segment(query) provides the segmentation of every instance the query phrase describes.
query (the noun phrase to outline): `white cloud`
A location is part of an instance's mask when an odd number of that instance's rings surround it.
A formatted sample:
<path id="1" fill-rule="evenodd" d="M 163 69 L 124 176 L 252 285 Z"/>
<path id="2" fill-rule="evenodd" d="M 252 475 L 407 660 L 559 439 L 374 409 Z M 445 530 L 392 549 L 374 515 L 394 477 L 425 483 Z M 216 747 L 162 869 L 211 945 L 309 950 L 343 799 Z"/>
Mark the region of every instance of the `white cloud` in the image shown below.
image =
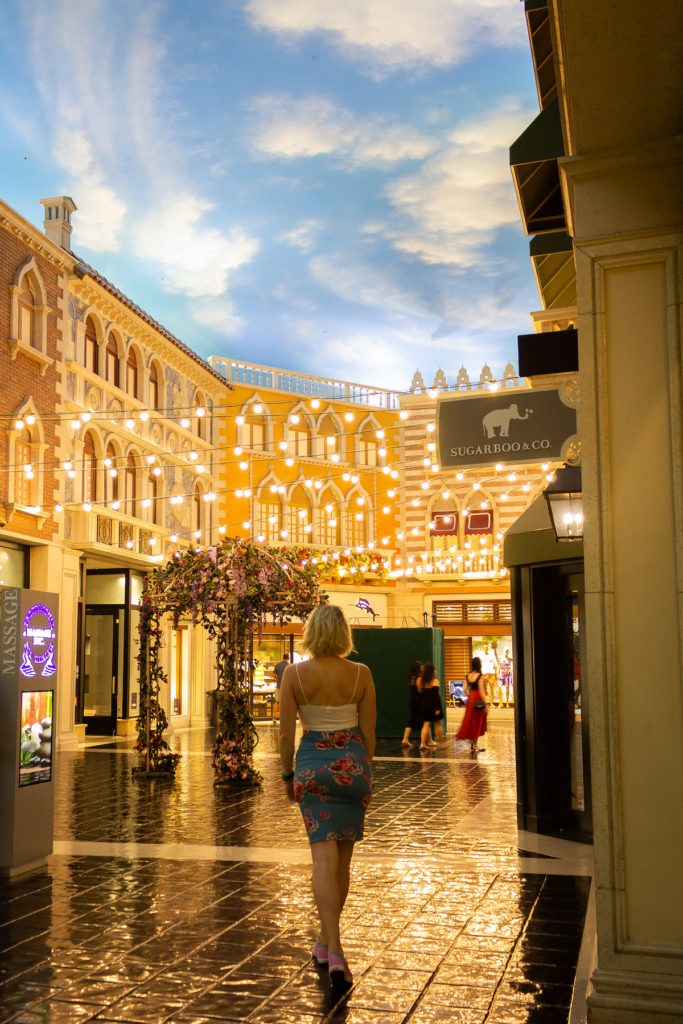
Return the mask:
<path id="1" fill-rule="evenodd" d="M 426 65 L 449 66 L 465 60 L 484 47 L 527 45 L 524 22 L 520 6 L 507 0 L 415 0 L 269 0 L 248 0 L 246 8 L 255 26 L 281 35 L 287 40 L 295 40 L 314 32 L 326 32 L 345 56 L 364 61 L 371 74 L 377 74 L 381 67 L 385 70 Z"/>
<path id="2" fill-rule="evenodd" d="M 415 346 L 420 343 L 418 331 L 384 330 L 380 333 L 376 330 L 351 332 L 317 344 L 315 349 L 307 355 L 312 362 L 318 361 L 318 372 L 327 374 L 329 365 L 335 366 L 335 376 L 349 382 L 373 384 L 384 389 L 406 390 L 415 369 Z"/>
<path id="3" fill-rule="evenodd" d="M 288 231 L 284 232 L 277 237 L 277 241 L 282 241 L 306 254 L 313 252 L 316 247 L 318 237 L 325 223 L 321 220 L 316 218 L 311 218 L 296 225 Z"/>
<path id="4" fill-rule="evenodd" d="M 192 304 L 192 314 L 196 322 L 219 333 L 232 336 L 237 335 L 244 326 L 246 321 L 237 314 L 234 305 L 229 299 L 220 298 L 216 299 L 199 300 Z"/>
<path id="5" fill-rule="evenodd" d="M 74 220 L 73 248 L 81 246 L 96 252 L 117 250 L 121 243 L 121 234 L 128 206 L 104 180 L 104 175 L 93 159 L 90 144 L 81 129 L 64 130 L 55 149 L 55 159 L 68 175 L 71 181 L 69 189 L 74 194 L 78 212 Z"/>
<path id="6" fill-rule="evenodd" d="M 251 143 L 256 154 L 263 157 L 302 158 L 328 155 L 342 158 L 354 164 L 388 165 L 408 160 L 423 160 L 437 148 L 437 141 L 409 127 L 378 116 L 358 118 L 349 110 L 319 96 L 310 96 L 297 99 L 283 94 L 269 94 L 252 101 L 251 108 L 256 117 L 251 132 Z"/>
<path id="7" fill-rule="evenodd" d="M 504 225 L 519 223 L 519 214 L 509 169 L 509 144 L 530 120 L 530 113 L 511 106 L 463 123 L 450 134 L 440 152 L 429 159 L 413 174 L 395 178 L 386 187 L 386 195 L 398 216 L 384 231 L 396 248 L 426 263 L 441 263 L 466 267 L 491 259 L 481 249 L 493 239 L 495 231 Z"/>
<path id="8" fill-rule="evenodd" d="M 203 216 L 213 208 L 211 203 L 187 193 L 167 197 L 155 208 L 149 211 L 135 226 L 133 235 L 138 255 L 163 267 L 166 288 L 173 292 L 183 292 L 192 297 L 220 296 L 225 290 L 230 272 L 250 261 L 258 250 L 258 242 L 237 227 L 226 233 L 200 223 Z"/>
<path id="9" fill-rule="evenodd" d="M 334 294 L 350 302 L 388 309 L 395 313 L 423 314 L 424 306 L 417 293 L 412 292 L 377 265 L 362 262 L 355 257 L 352 259 L 345 255 L 326 254 L 314 256 L 308 264 L 314 278 L 326 287 Z"/>

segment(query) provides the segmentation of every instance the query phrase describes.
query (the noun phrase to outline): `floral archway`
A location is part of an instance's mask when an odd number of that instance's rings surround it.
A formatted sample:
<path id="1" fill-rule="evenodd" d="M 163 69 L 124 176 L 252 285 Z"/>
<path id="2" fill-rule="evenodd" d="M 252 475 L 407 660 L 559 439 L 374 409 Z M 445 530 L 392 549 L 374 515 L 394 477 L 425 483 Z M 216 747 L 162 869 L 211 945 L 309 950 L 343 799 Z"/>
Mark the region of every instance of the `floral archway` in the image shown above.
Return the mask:
<path id="1" fill-rule="evenodd" d="M 171 614 L 175 629 L 182 615 L 190 615 L 194 623 L 201 624 L 216 644 L 217 690 L 217 729 L 211 757 L 217 783 L 259 784 L 262 778 L 253 765 L 253 751 L 259 738 L 251 718 L 249 686 L 253 636 L 261 632 L 268 619 L 283 624 L 297 618 L 303 621 L 317 604 L 327 599 L 319 589 L 323 566 L 300 548 L 267 548 L 227 537 L 216 547 L 185 550 L 145 577 L 139 628 L 140 651 L 139 656 L 140 707 L 136 750 L 144 756 L 144 763 L 134 770 L 139 774 L 174 773 L 180 756 L 171 752 L 163 734 L 169 724 L 159 698 L 162 686 L 168 683 L 160 658 L 163 641 L 162 617 Z"/>

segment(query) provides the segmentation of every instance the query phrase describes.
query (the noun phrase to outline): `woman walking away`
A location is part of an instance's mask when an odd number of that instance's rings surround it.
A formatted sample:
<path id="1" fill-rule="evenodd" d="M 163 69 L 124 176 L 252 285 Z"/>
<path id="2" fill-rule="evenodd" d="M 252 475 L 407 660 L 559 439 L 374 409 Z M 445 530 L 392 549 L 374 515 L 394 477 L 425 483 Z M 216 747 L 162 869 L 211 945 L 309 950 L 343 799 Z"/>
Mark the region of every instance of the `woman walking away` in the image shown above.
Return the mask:
<path id="1" fill-rule="evenodd" d="M 409 689 L 409 704 L 408 723 L 405 728 L 402 743 L 402 747 L 411 747 L 410 735 L 413 730 L 420 731 L 424 722 L 420 716 L 420 693 L 419 682 L 423 664 L 419 661 L 414 661 L 410 666 L 408 679 Z"/>
<path id="2" fill-rule="evenodd" d="M 465 691 L 467 695 L 467 702 L 465 712 L 461 726 L 455 738 L 459 740 L 470 740 L 472 757 L 485 748 L 478 746 L 479 738 L 486 733 L 487 725 L 487 710 L 481 666 L 480 657 L 473 657 L 471 664 L 471 670 L 466 679 Z"/>
<path id="3" fill-rule="evenodd" d="M 320 931 L 312 953 L 318 965 L 327 965 L 333 987 L 347 988 L 352 979 L 340 939 L 340 917 L 349 889 L 351 861 L 355 842 L 363 837 L 364 814 L 372 796 L 372 762 L 375 746 L 376 702 L 373 678 L 367 666 L 345 660 L 352 649 L 351 632 L 341 607 L 320 604 L 307 619 L 301 646 L 311 657 L 286 669 L 282 681 L 280 719 L 280 758 L 288 799 L 298 801 L 311 847 L 313 892 L 320 920 Z M 297 712 L 304 730 L 294 761 L 294 748 Z"/>
<path id="4" fill-rule="evenodd" d="M 443 710 L 439 690 L 439 681 L 436 677 L 436 668 L 433 662 L 426 662 L 423 667 L 420 681 L 421 691 L 421 713 L 423 720 L 420 750 L 433 748 L 437 745 L 432 739 L 432 733 L 431 729 L 432 723 L 443 723 Z"/>

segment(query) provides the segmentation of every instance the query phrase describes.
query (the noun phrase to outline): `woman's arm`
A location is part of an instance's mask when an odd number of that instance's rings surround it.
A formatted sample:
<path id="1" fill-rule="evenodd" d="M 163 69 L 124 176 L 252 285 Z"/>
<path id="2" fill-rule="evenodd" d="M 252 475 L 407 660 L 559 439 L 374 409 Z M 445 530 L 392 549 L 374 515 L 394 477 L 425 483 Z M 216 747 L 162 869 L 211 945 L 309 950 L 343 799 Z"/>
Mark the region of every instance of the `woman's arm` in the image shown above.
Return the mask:
<path id="1" fill-rule="evenodd" d="M 291 665 L 283 672 L 280 695 L 280 714 L 279 747 L 282 775 L 293 777 L 283 780 L 286 784 L 288 799 L 293 800 L 294 747 L 295 743 L 297 708 L 293 686 L 294 670 Z"/>
<path id="2" fill-rule="evenodd" d="M 374 682 L 370 670 L 364 665 L 364 690 L 358 706 L 359 720 L 359 727 L 366 752 L 371 763 L 374 756 L 376 741 L 375 733 L 377 712 L 376 711 L 376 696 Z"/>

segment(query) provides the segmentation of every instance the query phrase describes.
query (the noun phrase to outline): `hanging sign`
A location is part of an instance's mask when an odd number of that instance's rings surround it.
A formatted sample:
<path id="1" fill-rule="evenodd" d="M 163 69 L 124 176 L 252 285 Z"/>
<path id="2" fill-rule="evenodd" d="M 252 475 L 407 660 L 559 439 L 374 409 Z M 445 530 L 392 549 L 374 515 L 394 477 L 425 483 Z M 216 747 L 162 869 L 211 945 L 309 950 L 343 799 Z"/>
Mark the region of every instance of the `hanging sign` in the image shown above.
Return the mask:
<path id="1" fill-rule="evenodd" d="M 443 396 L 438 400 L 436 418 L 439 463 L 442 468 L 469 468 L 498 463 L 538 463 L 562 459 L 567 442 L 577 433 L 576 409 L 565 404 L 557 389 L 530 389 L 515 391 L 511 389 L 488 395 L 473 397 Z"/>

